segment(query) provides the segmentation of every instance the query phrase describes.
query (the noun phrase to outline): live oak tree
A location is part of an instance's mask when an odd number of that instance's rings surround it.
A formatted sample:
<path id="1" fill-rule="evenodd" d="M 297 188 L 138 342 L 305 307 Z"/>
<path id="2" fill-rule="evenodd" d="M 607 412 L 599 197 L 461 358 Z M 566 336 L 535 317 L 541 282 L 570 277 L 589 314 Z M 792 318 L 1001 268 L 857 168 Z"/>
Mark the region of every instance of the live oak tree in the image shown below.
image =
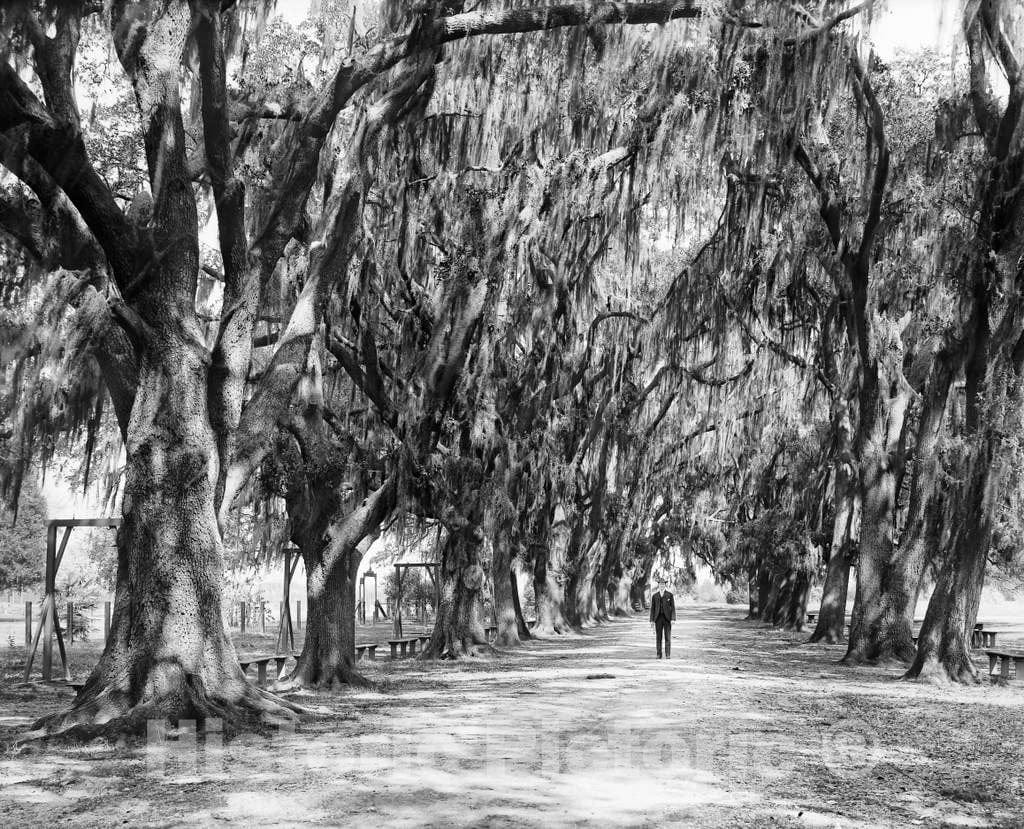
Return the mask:
<path id="1" fill-rule="evenodd" d="M 962 436 L 961 475 L 948 497 L 952 517 L 941 573 L 930 601 L 908 677 L 974 682 L 978 675 L 970 657 L 971 638 L 977 615 L 996 515 L 1003 497 L 1020 428 L 1024 334 L 1021 300 L 1021 233 L 1024 205 L 1021 193 L 1021 176 L 1024 169 L 1024 81 L 1020 69 L 1020 12 L 1010 3 L 994 2 L 968 3 L 963 21 L 970 66 L 969 98 L 974 121 L 983 143 L 985 162 L 977 175 L 972 204 L 976 211 L 972 237 L 964 258 L 962 329 L 958 332 L 966 395 Z M 993 73 L 1000 70 L 1009 86 L 1004 104 L 993 90 Z"/>
<path id="2" fill-rule="evenodd" d="M 219 715 L 231 720 L 286 712 L 281 703 L 245 683 L 220 621 L 219 576 L 223 548 L 218 525 L 273 443 L 273 426 L 288 409 L 334 284 L 332 274 L 345 269 L 365 181 L 359 158 L 412 92 L 416 69 L 444 42 L 471 36 L 577 24 L 590 19 L 580 6 L 530 11 L 421 16 L 385 40 L 342 60 L 327 82 L 309 96 L 307 108 L 290 114 L 265 166 L 274 185 L 268 193 L 239 174 L 227 81 L 230 3 L 117 3 L 101 16 L 94 4 L 16 5 L 3 12 L 9 59 L 3 62 L 0 110 L 6 165 L 52 214 L 67 199 L 86 234 L 89 259 L 79 285 L 102 296 L 112 321 L 94 351 L 122 429 L 128 461 L 113 630 L 109 646 L 70 713 L 45 725 L 52 730 L 107 722 L 109 728 L 138 727 L 148 715 Z M 126 212 L 93 165 L 86 147 L 72 77 L 81 36 L 103 17 L 122 70 L 133 90 L 149 183 Z M 308 270 L 258 385 L 247 390 L 261 301 L 290 239 L 308 233 L 315 240 Z M 330 195 L 315 221 L 308 224 L 304 208 L 317 178 L 321 155 L 338 114 L 360 89 L 406 60 L 389 91 L 361 115 L 362 123 L 350 138 L 351 165 L 337 170 Z M 200 268 L 196 170 L 207 179 L 215 208 L 224 298 L 212 342 L 206 342 L 195 304 Z M 700 15 L 700 6 L 672 9 L 666 4 L 639 4 L 606 12 L 607 22 L 647 22 Z M 193 127 L 202 135 L 202 154 L 190 155 Z"/>
<path id="3" fill-rule="evenodd" d="M 859 550 L 850 659 L 911 658 L 910 615 L 929 562 L 943 568 L 912 673 L 971 678 L 966 651 L 1019 409 L 1018 209 L 1020 86 L 1012 15 L 1005 3 L 970 3 L 966 16 L 971 108 L 943 99 L 951 122 L 969 110 L 981 135 L 967 141 L 988 160 L 967 203 L 981 224 L 951 221 L 939 235 L 925 203 L 960 195 L 970 153 L 961 144 L 934 162 L 909 138 L 886 72 L 846 28 L 872 3 L 799 5 L 680 2 L 527 4 L 380 3 L 378 39 L 368 43 L 350 22 L 346 55 L 333 46 L 338 20 L 322 15 L 280 96 L 260 94 L 245 65 L 271 67 L 288 50 L 261 43 L 261 3 L 159 2 L 20 4 L 2 11 L 7 48 L 0 70 L 0 151 L 6 170 L 0 227 L 29 262 L 3 283 L 10 298 L 47 286 L 38 321 L 72 320 L 76 347 L 51 351 L 25 337 L 9 409 L 24 458 L 46 450 L 34 437 L 115 418 L 127 457 L 112 639 L 72 709 L 39 726 L 83 735 L 139 727 L 147 716 L 220 716 L 238 724 L 294 714 L 294 706 L 245 682 L 220 618 L 225 536 L 238 510 L 265 496 L 283 499 L 306 564 L 310 627 L 289 688 L 361 682 L 354 666 L 354 579 L 366 545 L 392 521 L 413 517 L 441 525 L 441 603 L 427 657 L 489 653 L 478 612 L 490 568 L 502 647 L 528 636 L 511 562 L 532 571 L 541 636 L 604 620 L 639 600 L 655 565 L 680 550 L 760 589 L 755 616 L 799 629 L 819 549 L 829 556 L 819 638 L 840 638 L 849 567 Z M 132 125 L 116 158 L 97 144 L 73 79 L 78 63 L 119 73 L 117 108 Z M 74 405 L 63 411 L 29 404 L 60 360 Z M 947 405 L 962 370 L 967 391 L 963 421 Z M 972 529 L 949 533 L 936 517 L 945 503 Z M 994 66 L 1011 81 L 1007 100 L 991 92 Z M 117 66 L 95 59 L 95 44 L 112 44 Z M 939 471 L 948 462 L 966 474 L 951 488 Z M 666 236 L 680 255 L 669 265 L 657 252 Z M 929 282 L 943 291 L 932 306 L 920 302 Z M 5 482 L 16 484 L 25 471 L 5 463 Z M 971 243 L 959 261 L 948 254 L 965 238 Z M 948 432 L 959 441 L 958 454 L 943 451 Z"/>

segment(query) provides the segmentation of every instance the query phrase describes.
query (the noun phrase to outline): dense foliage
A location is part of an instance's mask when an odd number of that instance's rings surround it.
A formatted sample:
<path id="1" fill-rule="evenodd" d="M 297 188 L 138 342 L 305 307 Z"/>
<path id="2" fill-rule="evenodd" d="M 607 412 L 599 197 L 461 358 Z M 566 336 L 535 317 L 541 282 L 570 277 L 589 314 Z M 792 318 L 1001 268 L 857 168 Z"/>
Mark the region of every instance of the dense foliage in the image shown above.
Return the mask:
<path id="1" fill-rule="evenodd" d="M 149 710 L 244 719 L 288 714 L 289 704 L 244 682 L 220 618 L 224 561 L 266 562 L 286 543 L 300 548 L 305 565 L 309 628 L 288 688 L 362 682 L 353 664 L 355 577 L 366 550 L 384 532 L 400 540 L 436 526 L 441 600 L 428 657 L 487 654 L 480 608 L 492 601 L 501 645 L 569 630 L 641 606 L 652 574 L 676 568 L 677 584 L 692 582 L 697 561 L 748 592 L 752 617 L 800 629 L 813 580 L 825 581 L 815 639 L 843 639 L 847 586 L 857 572 L 848 661 L 893 657 L 910 663 L 909 675 L 974 680 L 968 645 L 989 557 L 1010 573 L 1021 567 L 1016 515 L 1024 337 L 1020 235 L 1024 226 L 1024 90 L 1021 15 L 1013 2 L 970 1 L 955 52 L 880 59 L 869 47 L 873 1 L 576 3 L 314 2 L 305 21 L 288 22 L 262 2 L 38 2 L 4 7 L 5 59 L 0 68 L 4 325 L 0 482 L 11 501 L 23 500 L 28 463 L 80 446 L 82 486 L 99 476 L 121 502 L 114 635 L 81 698 L 46 728 L 134 727 Z M 919 644 L 911 638 L 916 597 L 935 580 Z M 536 620 L 528 627 L 519 599 L 528 573 Z M 157 666 L 137 643 L 176 654 Z M 191 633 L 171 643 L 162 632 L 177 625 Z"/>

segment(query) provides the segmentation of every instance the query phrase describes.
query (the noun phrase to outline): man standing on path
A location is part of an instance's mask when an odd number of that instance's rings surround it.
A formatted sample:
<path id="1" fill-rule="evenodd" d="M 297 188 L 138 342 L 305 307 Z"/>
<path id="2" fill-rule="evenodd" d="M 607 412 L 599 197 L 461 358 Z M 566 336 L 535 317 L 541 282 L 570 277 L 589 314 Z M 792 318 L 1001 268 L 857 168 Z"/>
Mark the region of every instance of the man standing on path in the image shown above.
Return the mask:
<path id="1" fill-rule="evenodd" d="M 671 644 L 670 640 L 672 623 L 675 619 L 675 608 L 673 595 L 667 591 L 665 581 L 660 578 L 657 584 L 657 590 L 651 600 L 650 620 L 656 634 L 657 658 L 662 658 L 662 643 L 664 639 L 664 652 L 665 658 L 670 658 Z"/>

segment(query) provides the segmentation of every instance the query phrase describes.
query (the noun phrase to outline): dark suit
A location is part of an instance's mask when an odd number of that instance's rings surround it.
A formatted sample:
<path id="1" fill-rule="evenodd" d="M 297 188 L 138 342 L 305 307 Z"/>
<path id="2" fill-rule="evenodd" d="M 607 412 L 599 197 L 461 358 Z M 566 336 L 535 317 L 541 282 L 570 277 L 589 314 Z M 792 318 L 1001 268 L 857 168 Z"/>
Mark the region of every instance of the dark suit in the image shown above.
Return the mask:
<path id="1" fill-rule="evenodd" d="M 671 593 L 667 589 L 664 593 L 652 595 L 650 615 L 650 620 L 655 624 L 656 637 L 657 657 L 662 658 L 662 644 L 664 640 L 664 652 L 666 657 L 670 657 L 671 643 L 670 645 L 671 624 L 676 618 L 674 599 Z"/>

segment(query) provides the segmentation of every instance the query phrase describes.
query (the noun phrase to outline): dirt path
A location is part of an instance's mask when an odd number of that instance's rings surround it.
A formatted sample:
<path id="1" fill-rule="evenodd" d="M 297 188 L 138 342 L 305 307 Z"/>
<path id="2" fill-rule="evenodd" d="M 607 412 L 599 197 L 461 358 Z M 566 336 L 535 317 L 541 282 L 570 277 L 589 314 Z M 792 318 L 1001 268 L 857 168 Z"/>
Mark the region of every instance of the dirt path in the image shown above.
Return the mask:
<path id="1" fill-rule="evenodd" d="M 684 605 L 674 631 L 673 659 L 656 661 L 649 624 L 640 619 L 623 620 L 574 636 L 534 643 L 496 660 L 456 666 L 380 661 L 370 671 L 379 691 L 310 701 L 325 710 L 295 733 L 237 739 L 219 747 L 215 738 L 200 750 L 186 739 L 138 748 L 89 747 L 63 752 L 37 750 L 0 759 L 0 823 L 7 825 L 109 826 L 479 825 L 540 826 L 591 823 L 606 825 L 682 824 L 703 826 L 1024 825 L 1024 687 L 937 688 L 896 682 L 896 669 L 846 669 L 834 664 L 842 649 L 800 644 L 805 636 L 752 626 L 733 608 Z M 0 727 L 9 735 L 48 701 L 20 696 L 15 689 L 0 695 Z"/>

